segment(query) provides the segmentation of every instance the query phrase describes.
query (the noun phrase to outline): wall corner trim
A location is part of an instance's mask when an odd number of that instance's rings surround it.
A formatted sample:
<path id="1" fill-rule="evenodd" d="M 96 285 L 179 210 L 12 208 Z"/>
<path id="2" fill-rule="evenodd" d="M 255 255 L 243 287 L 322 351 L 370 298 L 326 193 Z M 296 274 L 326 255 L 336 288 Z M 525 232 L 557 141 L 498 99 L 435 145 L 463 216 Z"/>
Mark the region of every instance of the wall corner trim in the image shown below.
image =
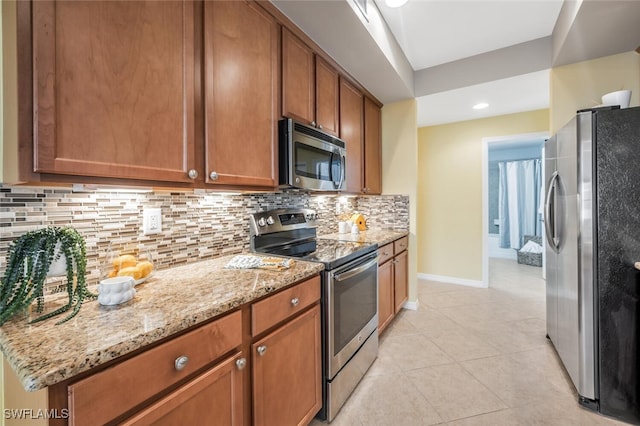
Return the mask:
<path id="1" fill-rule="evenodd" d="M 402 307 L 405 309 L 410 310 L 417 311 L 419 306 L 419 300 L 416 299 L 415 301 L 408 301 L 404 303 Z"/>

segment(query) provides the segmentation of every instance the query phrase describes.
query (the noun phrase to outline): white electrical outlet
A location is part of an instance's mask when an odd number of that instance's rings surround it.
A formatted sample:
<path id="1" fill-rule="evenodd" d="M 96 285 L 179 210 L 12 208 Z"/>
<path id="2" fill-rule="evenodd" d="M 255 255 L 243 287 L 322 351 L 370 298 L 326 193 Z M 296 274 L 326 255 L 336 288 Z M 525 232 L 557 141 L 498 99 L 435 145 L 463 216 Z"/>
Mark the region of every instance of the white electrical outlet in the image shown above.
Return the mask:
<path id="1" fill-rule="evenodd" d="M 145 208 L 143 211 L 143 234 L 146 235 L 161 233 L 162 229 L 162 215 L 161 208 Z"/>

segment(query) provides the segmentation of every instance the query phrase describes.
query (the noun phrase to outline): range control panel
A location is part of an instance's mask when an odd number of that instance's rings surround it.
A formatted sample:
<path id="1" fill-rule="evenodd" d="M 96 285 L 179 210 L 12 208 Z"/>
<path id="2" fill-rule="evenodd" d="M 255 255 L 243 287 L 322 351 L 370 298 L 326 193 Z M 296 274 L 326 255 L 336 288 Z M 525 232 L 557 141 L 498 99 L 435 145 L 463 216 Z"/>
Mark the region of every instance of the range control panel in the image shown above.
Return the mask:
<path id="1" fill-rule="evenodd" d="M 311 228 L 315 228 L 318 217 L 317 213 L 313 210 L 309 209 L 277 209 L 250 214 L 250 231 L 251 235 L 260 235 L 296 229 Z"/>

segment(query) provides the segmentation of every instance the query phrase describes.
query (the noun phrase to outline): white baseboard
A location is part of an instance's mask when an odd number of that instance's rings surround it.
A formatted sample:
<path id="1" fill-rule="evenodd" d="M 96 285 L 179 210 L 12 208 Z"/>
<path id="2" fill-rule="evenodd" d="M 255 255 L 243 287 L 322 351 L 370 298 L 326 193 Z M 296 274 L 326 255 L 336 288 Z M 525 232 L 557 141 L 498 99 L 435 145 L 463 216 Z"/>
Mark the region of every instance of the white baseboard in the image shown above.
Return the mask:
<path id="1" fill-rule="evenodd" d="M 417 278 L 420 279 L 454 284 L 467 286 L 481 288 L 488 288 L 481 280 L 472 280 L 455 277 L 437 275 L 421 273 L 417 273 Z"/>
<path id="2" fill-rule="evenodd" d="M 417 300 L 415 301 L 408 301 L 403 304 L 403 308 L 405 309 L 412 310 L 417 310 L 419 305 L 419 301 Z"/>

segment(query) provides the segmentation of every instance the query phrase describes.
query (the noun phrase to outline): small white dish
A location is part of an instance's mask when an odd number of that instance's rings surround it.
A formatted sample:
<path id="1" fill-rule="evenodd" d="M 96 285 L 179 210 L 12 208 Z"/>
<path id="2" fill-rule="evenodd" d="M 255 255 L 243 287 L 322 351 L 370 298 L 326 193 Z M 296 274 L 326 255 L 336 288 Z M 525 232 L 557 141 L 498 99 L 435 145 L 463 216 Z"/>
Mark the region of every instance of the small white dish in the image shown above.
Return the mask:
<path id="1" fill-rule="evenodd" d="M 101 281 L 98 286 L 98 302 L 102 305 L 115 305 L 123 303 L 132 299 L 136 293 L 136 290 L 134 289 L 135 281 L 131 276 L 121 276 L 119 277 L 108 278 Z"/>

